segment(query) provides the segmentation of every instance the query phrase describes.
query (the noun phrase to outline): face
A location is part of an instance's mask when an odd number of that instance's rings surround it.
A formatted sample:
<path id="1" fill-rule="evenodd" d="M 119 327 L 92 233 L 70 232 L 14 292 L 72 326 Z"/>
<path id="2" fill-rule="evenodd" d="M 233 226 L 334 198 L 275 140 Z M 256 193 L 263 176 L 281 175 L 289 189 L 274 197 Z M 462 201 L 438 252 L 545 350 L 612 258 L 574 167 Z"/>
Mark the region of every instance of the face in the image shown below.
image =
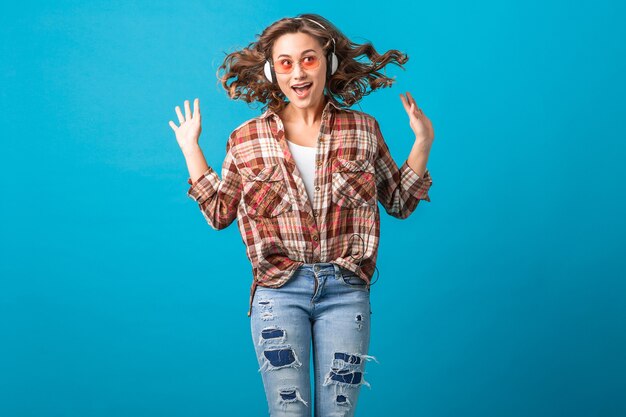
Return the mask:
<path id="1" fill-rule="evenodd" d="M 300 108 L 315 107 L 323 97 L 323 93 L 325 85 L 326 60 L 320 44 L 315 38 L 307 34 L 298 32 L 283 35 L 276 40 L 273 47 L 272 56 L 278 84 L 282 91 L 287 97 L 292 105 Z M 313 83 L 307 90 L 296 91 L 293 86 L 304 83 Z M 290 73 L 279 73 L 281 66 L 283 72 L 292 69 Z M 320 64 L 314 68 L 316 62 Z"/>

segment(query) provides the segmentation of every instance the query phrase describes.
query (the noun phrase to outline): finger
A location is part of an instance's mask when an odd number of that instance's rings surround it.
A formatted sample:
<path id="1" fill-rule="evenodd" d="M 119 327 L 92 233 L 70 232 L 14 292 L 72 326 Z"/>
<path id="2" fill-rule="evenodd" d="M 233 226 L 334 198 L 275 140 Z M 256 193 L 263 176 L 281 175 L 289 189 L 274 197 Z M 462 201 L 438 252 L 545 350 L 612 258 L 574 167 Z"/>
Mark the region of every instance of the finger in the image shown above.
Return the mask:
<path id="1" fill-rule="evenodd" d="M 410 102 L 414 103 L 416 108 L 418 107 L 416 102 L 415 101 L 413 97 L 410 93 L 410 92 L 407 91 L 406 93 L 410 101 Z"/>
<path id="2" fill-rule="evenodd" d="M 185 110 L 185 120 L 190 120 L 191 116 L 191 113 L 189 100 L 185 100 L 184 104 Z"/>
<path id="3" fill-rule="evenodd" d="M 410 112 L 409 116 L 416 117 L 416 119 L 419 115 L 416 112 L 416 107 L 414 103 L 411 103 L 410 106 Z"/>
<path id="4" fill-rule="evenodd" d="M 402 102 L 404 108 L 407 113 L 410 111 L 408 103 L 405 97 L 401 94 L 400 93 L 400 98 Z"/>
<path id="5" fill-rule="evenodd" d="M 200 118 L 199 99 L 197 97 L 194 101 L 194 106 L 193 117 L 194 119 L 199 118 Z"/>
<path id="6" fill-rule="evenodd" d="M 176 132 L 178 128 L 174 122 L 170 120 L 169 123 L 170 126 L 174 132 Z"/>
<path id="7" fill-rule="evenodd" d="M 178 117 L 179 123 L 182 125 L 185 121 L 185 120 L 182 114 L 181 110 L 179 106 L 176 106 L 175 109 L 176 112 Z"/>
<path id="8" fill-rule="evenodd" d="M 408 92 L 407 91 L 407 95 L 411 98 L 409 99 L 415 104 L 415 108 L 416 108 L 418 114 L 423 114 L 423 113 L 422 109 L 418 106 L 415 100 L 412 95 Z"/>

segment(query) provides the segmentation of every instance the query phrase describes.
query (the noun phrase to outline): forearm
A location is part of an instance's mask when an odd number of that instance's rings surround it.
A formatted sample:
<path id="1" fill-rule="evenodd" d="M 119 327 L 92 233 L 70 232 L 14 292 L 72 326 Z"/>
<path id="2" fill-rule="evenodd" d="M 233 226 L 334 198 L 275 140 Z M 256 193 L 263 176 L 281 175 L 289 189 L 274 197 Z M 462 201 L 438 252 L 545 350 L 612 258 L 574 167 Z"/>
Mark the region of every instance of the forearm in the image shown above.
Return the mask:
<path id="1" fill-rule="evenodd" d="M 424 145 L 422 141 L 416 139 L 414 143 L 408 158 L 407 162 L 411 169 L 421 177 L 423 177 L 425 173 L 430 150 L 430 148 Z"/>
<path id="2" fill-rule="evenodd" d="M 189 175 L 194 185 L 209 168 L 205 158 L 201 149 L 198 145 L 191 148 L 183 151 L 189 173 Z"/>

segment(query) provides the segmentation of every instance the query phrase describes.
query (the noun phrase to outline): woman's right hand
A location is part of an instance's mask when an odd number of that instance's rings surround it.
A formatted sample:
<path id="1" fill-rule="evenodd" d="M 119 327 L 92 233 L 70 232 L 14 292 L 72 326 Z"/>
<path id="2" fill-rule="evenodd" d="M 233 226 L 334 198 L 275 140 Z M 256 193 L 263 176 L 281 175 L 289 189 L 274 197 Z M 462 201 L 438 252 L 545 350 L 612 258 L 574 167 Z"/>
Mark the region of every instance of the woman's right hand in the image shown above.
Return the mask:
<path id="1" fill-rule="evenodd" d="M 193 116 L 191 113 L 189 100 L 184 100 L 185 114 L 184 118 L 178 105 L 175 109 L 181 126 L 177 126 L 174 122 L 170 120 L 169 124 L 175 133 L 176 139 L 181 150 L 185 153 L 195 148 L 199 147 L 198 141 L 201 131 L 201 117 L 198 97 L 194 101 L 194 109 Z"/>

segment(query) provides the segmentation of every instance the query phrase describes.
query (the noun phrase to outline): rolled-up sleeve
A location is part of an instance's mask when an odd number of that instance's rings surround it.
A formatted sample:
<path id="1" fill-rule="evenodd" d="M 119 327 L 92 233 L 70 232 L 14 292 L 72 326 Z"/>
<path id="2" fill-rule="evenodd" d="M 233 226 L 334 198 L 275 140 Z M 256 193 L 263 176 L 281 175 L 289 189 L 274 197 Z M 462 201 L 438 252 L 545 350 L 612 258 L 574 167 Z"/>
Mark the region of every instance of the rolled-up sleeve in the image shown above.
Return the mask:
<path id="1" fill-rule="evenodd" d="M 231 224 L 237 215 L 237 209 L 240 201 L 242 188 L 241 179 L 236 164 L 236 159 L 229 141 L 227 145 L 226 156 L 223 162 L 222 169 L 222 176 L 221 181 L 213 168 L 209 167 L 199 179 L 194 184 L 189 177 L 187 182 L 191 185 L 187 192 L 188 197 L 197 202 L 202 213 L 209 225 L 216 230 L 224 229 Z"/>
<path id="2" fill-rule="evenodd" d="M 430 201 L 428 193 L 433 181 L 427 168 L 422 178 L 408 165 L 408 157 L 399 169 L 392 157 L 382 134 L 378 121 L 373 119 L 375 136 L 378 150 L 375 164 L 377 192 L 379 200 L 389 215 L 402 219 L 407 218 L 416 208 L 420 200 Z"/>

